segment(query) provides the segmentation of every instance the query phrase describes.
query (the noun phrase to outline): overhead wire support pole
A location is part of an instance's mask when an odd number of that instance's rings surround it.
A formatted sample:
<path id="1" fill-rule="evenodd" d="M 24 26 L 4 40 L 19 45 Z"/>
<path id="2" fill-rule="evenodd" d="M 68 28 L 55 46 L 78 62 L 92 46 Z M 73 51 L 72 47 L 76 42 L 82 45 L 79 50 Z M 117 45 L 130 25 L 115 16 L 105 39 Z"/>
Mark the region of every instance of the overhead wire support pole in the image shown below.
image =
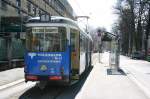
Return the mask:
<path id="1" fill-rule="evenodd" d="M 88 19 L 91 17 L 87 16 L 76 16 L 75 19 L 77 20 L 79 18 L 86 18 L 87 20 L 86 31 L 88 34 Z"/>

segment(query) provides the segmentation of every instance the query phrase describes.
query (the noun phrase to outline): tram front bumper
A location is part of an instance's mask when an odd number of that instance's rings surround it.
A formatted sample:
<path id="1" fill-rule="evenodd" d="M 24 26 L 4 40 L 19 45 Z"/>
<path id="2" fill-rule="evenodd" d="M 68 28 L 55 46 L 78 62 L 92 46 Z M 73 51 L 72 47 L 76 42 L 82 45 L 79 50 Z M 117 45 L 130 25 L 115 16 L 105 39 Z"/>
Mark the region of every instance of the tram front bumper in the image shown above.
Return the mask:
<path id="1" fill-rule="evenodd" d="M 48 74 L 48 76 L 34 75 L 25 75 L 25 79 L 26 83 L 28 81 L 58 81 L 69 82 L 69 76 L 49 76 Z"/>

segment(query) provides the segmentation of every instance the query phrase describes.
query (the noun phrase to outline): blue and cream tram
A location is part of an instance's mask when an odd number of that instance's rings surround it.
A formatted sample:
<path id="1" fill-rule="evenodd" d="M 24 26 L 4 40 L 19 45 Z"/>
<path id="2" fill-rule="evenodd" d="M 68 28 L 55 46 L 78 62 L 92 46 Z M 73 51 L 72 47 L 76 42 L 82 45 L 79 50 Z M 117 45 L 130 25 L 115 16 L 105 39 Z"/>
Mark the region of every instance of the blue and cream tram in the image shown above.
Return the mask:
<path id="1" fill-rule="evenodd" d="M 25 80 L 28 81 L 38 81 L 42 82 L 43 81 L 50 82 L 52 81 L 65 83 L 69 83 L 74 80 L 79 80 L 81 73 L 82 75 L 91 64 L 91 60 L 92 40 L 90 36 L 86 33 L 83 32 L 73 20 L 67 18 L 54 16 L 51 16 L 50 20 L 46 21 L 42 21 L 40 17 L 37 17 L 29 19 L 26 25 L 27 29 L 26 41 L 26 45 L 25 64 L 26 64 L 25 69 Z"/>

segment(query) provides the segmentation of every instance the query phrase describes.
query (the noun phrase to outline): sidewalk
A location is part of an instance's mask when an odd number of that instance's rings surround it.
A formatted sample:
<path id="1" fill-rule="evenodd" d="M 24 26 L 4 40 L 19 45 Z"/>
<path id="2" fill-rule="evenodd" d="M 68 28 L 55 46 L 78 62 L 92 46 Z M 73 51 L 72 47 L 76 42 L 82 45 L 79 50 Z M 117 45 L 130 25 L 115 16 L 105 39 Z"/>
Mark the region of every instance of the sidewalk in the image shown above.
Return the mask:
<path id="1" fill-rule="evenodd" d="M 22 68 L 16 68 L 14 69 L 8 70 L 0 72 L 0 87 L 4 85 L 6 85 L 15 81 L 17 81 L 24 78 L 24 69 Z"/>
<path id="2" fill-rule="evenodd" d="M 98 59 L 94 59 L 97 60 L 96 64 L 94 64 L 94 67 L 81 90 L 76 97 L 76 99 L 148 99 L 144 93 L 133 81 L 128 78 L 128 76 L 122 75 L 107 75 L 108 63 L 104 62 L 100 64 L 99 62 L 98 64 Z M 87 94 L 84 94 L 85 93 Z"/>
<path id="3" fill-rule="evenodd" d="M 128 77 L 130 77 L 130 79 L 134 81 L 145 93 L 150 99 L 150 74 L 149 76 L 150 72 L 150 62 L 149 62 L 142 60 L 133 60 L 125 56 L 121 56 L 120 65 L 121 68 L 124 69 L 125 72 L 128 73 Z"/>

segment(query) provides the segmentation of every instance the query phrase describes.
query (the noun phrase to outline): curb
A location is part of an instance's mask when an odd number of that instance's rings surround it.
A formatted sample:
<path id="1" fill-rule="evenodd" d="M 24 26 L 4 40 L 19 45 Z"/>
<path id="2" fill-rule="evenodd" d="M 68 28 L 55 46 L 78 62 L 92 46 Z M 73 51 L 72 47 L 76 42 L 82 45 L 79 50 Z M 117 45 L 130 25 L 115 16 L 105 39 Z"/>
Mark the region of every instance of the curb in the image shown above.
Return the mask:
<path id="1" fill-rule="evenodd" d="M 24 79 L 20 79 L 20 80 L 15 81 L 11 83 L 9 83 L 5 85 L 0 86 L 0 90 L 2 90 L 12 86 L 16 85 L 25 81 Z"/>
<path id="2" fill-rule="evenodd" d="M 150 89 L 149 89 L 142 84 L 130 71 L 124 68 L 122 68 L 127 75 L 127 77 L 133 81 L 144 93 L 149 99 L 150 99 Z"/>

